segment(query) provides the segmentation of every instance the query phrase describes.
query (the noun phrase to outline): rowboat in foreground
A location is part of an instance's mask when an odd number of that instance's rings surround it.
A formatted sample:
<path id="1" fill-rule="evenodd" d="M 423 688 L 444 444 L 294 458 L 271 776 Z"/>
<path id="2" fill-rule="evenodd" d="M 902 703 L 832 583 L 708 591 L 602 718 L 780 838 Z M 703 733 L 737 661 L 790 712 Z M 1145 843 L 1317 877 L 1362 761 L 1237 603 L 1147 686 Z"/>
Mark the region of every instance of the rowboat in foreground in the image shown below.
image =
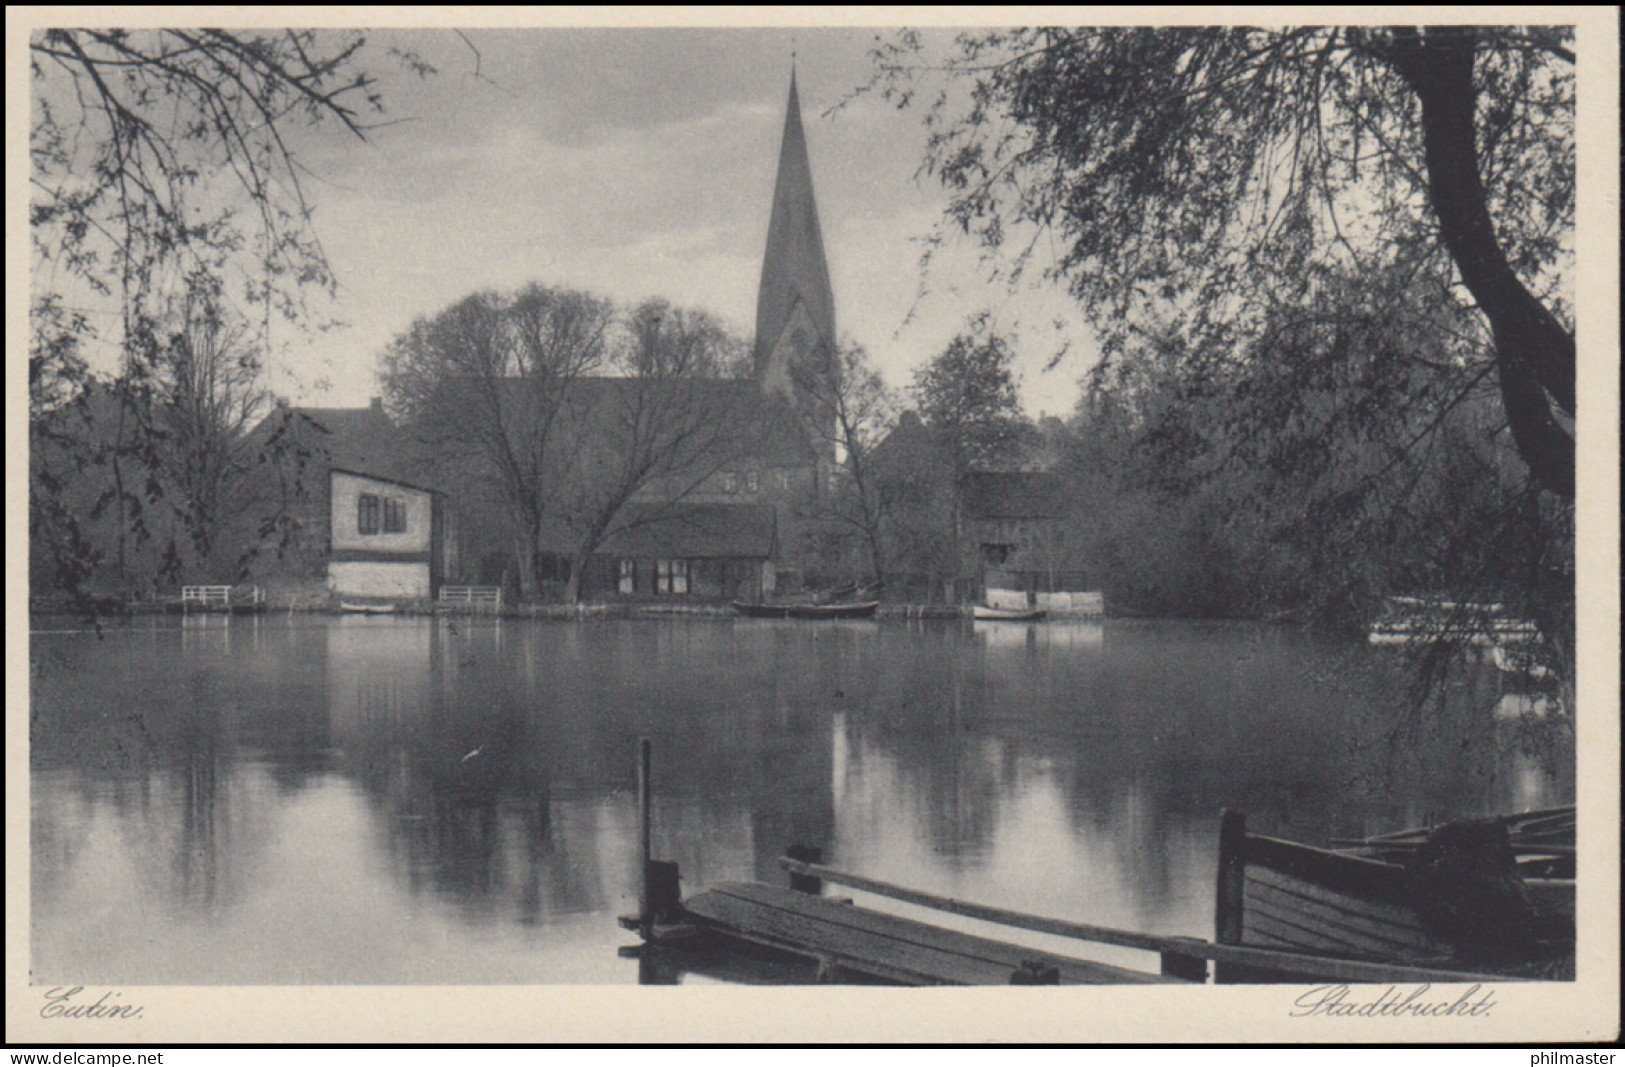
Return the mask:
<path id="1" fill-rule="evenodd" d="M 1465 969 L 1527 979 L 1571 977 L 1575 960 L 1575 808 L 1569 807 L 1406 830 L 1323 849 L 1249 833 L 1240 813 L 1225 812 L 1220 833 L 1216 941 L 1268 950 L 1411 967 Z M 1216 981 L 1303 981 L 1303 973 L 1245 964 L 1218 967 Z"/>
<path id="2" fill-rule="evenodd" d="M 793 619 L 827 619 L 872 618 L 878 610 L 879 601 L 829 604 L 795 603 L 765 603 L 753 604 L 735 601 L 731 604 L 738 613 L 751 618 Z"/>
<path id="3" fill-rule="evenodd" d="M 1435 984 L 1572 978 L 1574 963 L 1573 808 L 1467 821 L 1357 841 L 1348 849 L 1323 849 L 1248 833 L 1243 815 L 1226 811 L 1221 818 L 1214 939 L 1144 933 L 1028 914 L 937 895 L 824 866 L 818 849 L 792 847 L 780 862 L 790 886 L 726 882 L 682 900 L 675 863 L 650 860 L 645 865 L 642 915 L 622 918 L 622 924 L 643 934 L 643 952 L 681 954 L 698 945 L 739 945 L 814 961 L 820 982 L 877 981 L 914 985 L 1340 982 Z M 1159 970 L 1140 970 L 1027 947 L 823 896 L 830 883 L 936 911 L 1020 929 L 1157 954 Z"/>
<path id="4" fill-rule="evenodd" d="M 1016 621 L 1021 622 L 1042 620 L 1048 612 L 1041 609 L 1012 609 L 998 608 L 985 605 L 973 605 L 972 615 L 975 620 L 990 621 Z"/>

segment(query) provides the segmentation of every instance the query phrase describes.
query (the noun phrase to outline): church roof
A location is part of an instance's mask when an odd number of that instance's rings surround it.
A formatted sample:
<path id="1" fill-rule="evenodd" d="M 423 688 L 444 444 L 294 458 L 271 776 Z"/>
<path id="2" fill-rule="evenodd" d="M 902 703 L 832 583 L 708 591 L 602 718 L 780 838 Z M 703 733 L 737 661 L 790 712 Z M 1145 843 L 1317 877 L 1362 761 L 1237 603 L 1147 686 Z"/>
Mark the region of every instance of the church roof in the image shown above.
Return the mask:
<path id="1" fill-rule="evenodd" d="M 835 341 L 834 308 L 794 75 L 793 71 L 758 297 L 754 354 L 759 367 L 790 322 L 798 304 L 802 305 L 825 341 Z"/>
<path id="2" fill-rule="evenodd" d="M 600 550 L 603 554 L 629 557 L 769 559 L 775 552 L 776 518 L 774 507 L 762 504 L 677 504 L 664 506 L 629 504 L 618 521 L 623 527 L 608 538 Z"/>
<path id="3" fill-rule="evenodd" d="M 629 377 L 589 376 L 568 383 L 562 394 L 559 434 L 587 442 L 596 442 L 612 448 L 624 439 L 625 428 L 640 417 L 646 428 L 653 421 L 684 432 L 686 449 L 694 450 L 692 461 L 701 467 L 708 461 L 752 460 L 767 467 L 805 466 L 817 460 L 813 444 L 800 416 L 781 398 L 764 394 L 750 379 L 684 378 L 653 381 Z M 530 387 L 524 379 L 510 378 L 503 381 L 503 405 L 526 403 Z M 443 388 L 456 389 L 465 384 L 451 381 Z"/>

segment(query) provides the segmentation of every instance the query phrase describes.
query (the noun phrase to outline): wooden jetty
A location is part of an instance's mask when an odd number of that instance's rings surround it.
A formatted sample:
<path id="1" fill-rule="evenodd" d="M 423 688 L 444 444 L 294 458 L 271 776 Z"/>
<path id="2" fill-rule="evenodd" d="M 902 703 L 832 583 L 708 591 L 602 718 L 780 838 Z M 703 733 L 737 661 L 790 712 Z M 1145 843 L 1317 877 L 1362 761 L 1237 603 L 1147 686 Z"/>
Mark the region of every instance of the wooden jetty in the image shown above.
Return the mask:
<path id="1" fill-rule="evenodd" d="M 799 890 L 755 883 L 727 883 L 699 894 L 683 904 L 688 921 L 710 934 L 814 958 L 826 977 L 847 973 L 911 985 L 1062 984 L 1123 984 L 1175 982 L 1179 979 L 1049 953 L 857 907 L 847 901 L 816 896 Z"/>
<path id="2" fill-rule="evenodd" d="M 1474 967 L 1423 932 L 1425 921 L 1398 896 L 1404 891 L 1390 865 L 1247 834 L 1240 814 L 1224 813 L 1214 940 L 1150 934 L 1045 917 L 936 895 L 825 866 L 817 849 L 793 846 L 779 864 L 789 875 L 788 887 L 751 882 L 724 883 L 682 900 L 676 864 L 650 859 L 650 760 L 647 740 L 641 743 L 638 773 L 642 871 L 639 915 L 621 919 L 651 946 L 728 942 L 768 949 L 815 962 L 820 981 L 868 980 L 914 985 L 1137 984 L 1231 982 L 1465 983 L 1539 977 L 1545 974 Z M 1008 927 L 1156 954 L 1158 970 L 1139 970 L 1014 944 L 872 909 L 822 895 L 827 882 L 930 909 Z"/>

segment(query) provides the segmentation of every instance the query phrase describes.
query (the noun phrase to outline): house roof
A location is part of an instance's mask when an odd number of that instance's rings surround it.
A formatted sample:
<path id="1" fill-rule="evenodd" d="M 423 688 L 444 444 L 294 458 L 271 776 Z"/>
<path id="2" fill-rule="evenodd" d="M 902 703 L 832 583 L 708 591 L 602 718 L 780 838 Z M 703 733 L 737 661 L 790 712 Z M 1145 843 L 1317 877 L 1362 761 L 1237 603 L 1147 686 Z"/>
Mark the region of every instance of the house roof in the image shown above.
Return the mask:
<path id="1" fill-rule="evenodd" d="M 425 493 L 438 494 L 437 490 L 424 485 L 333 466 L 329 468 L 329 477 L 336 475 L 345 475 Z"/>
<path id="2" fill-rule="evenodd" d="M 967 516 L 978 520 L 1053 518 L 1061 517 L 1066 511 L 1065 484 L 1057 475 L 1047 472 L 970 472 L 964 479 L 964 505 Z"/>
<path id="3" fill-rule="evenodd" d="M 623 527 L 607 539 L 599 550 L 606 555 L 645 558 L 770 558 L 774 553 L 776 538 L 776 513 L 771 505 L 741 504 L 683 504 L 660 506 L 632 504 L 625 509 L 619 521 Z"/>
<path id="4" fill-rule="evenodd" d="M 287 418 L 285 431 L 301 446 L 317 454 L 324 465 L 354 473 L 426 487 L 427 469 L 414 442 L 389 419 L 378 402 L 370 406 L 355 408 L 299 407 L 280 406 L 263 420 L 253 433 L 267 439 L 277 432 Z"/>

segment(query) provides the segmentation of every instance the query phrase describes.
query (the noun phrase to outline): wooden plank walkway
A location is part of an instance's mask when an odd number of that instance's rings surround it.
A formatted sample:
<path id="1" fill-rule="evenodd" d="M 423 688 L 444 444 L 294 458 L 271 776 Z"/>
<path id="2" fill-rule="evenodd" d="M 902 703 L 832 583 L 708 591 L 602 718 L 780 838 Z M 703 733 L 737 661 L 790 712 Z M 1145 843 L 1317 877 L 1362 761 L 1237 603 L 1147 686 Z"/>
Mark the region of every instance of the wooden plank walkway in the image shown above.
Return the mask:
<path id="1" fill-rule="evenodd" d="M 1056 968 L 1060 984 L 1189 984 L 1177 979 L 1059 955 L 966 934 L 789 889 L 753 883 L 725 883 L 683 902 L 690 921 L 710 932 L 820 960 L 824 964 L 891 981 L 915 985 L 1005 985 L 1027 963 Z"/>

